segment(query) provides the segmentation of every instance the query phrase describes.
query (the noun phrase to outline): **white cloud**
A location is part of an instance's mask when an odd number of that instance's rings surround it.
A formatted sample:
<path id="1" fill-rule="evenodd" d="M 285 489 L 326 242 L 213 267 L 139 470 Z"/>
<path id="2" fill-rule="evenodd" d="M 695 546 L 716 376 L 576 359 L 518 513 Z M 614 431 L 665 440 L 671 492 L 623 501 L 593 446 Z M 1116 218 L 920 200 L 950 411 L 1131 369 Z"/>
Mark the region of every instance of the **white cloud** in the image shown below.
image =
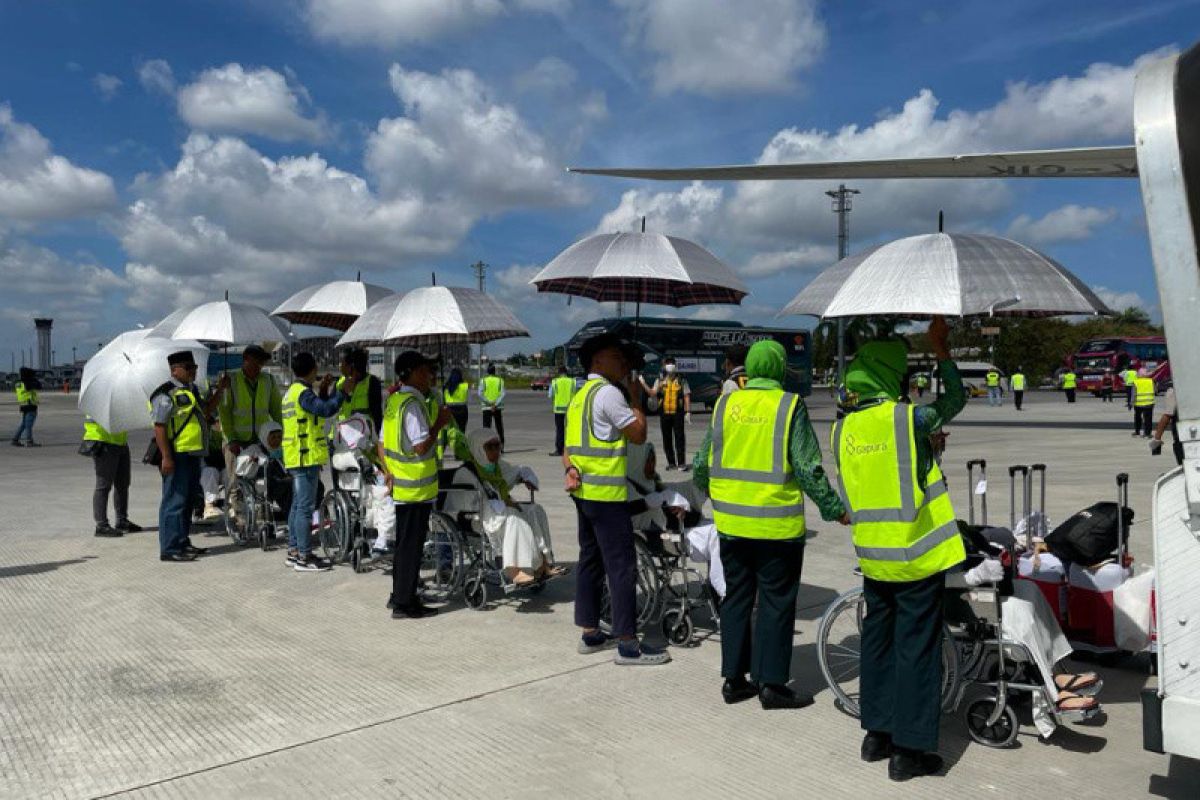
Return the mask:
<path id="1" fill-rule="evenodd" d="M 1078 241 L 1089 238 L 1097 227 L 1106 225 L 1116 219 L 1117 210 L 1068 204 L 1049 212 L 1039 219 L 1034 219 L 1026 214 L 1021 214 L 1012 221 L 1006 233 L 1008 237 L 1028 244 L 1043 245 L 1066 241 Z"/>
<path id="2" fill-rule="evenodd" d="M 247 133 L 286 142 L 295 140 L 320 141 L 326 137 L 327 124 L 322 114 L 309 115 L 311 103 L 304 87 L 269 68 L 246 69 L 236 62 L 224 66 L 205 70 L 196 81 L 180 88 L 177 97 L 178 112 L 193 129 L 212 132 Z M 158 86 L 163 76 L 156 67 L 150 79 Z"/>
<path id="3" fill-rule="evenodd" d="M 1103 286 L 1097 286 L 1092 289 L 1098 297 L 1112 310 L 1119 312 L 1131 307 L 1141 308 L 1154 317 L 1158 317 L 1158 310 L 1157 305 L 1146 300 L 1138 293 L 1134 291 L 1125 291 L 1113 290 Z"/>
<path id="4" fill-rule="evenodd" d="M 0 217 L 24 223 L 93 215 L 110 209 L 117 203 L 112 179 L 104 173 L 75 165 L 66 158 L 53 154 L 50 143 L 33 126 L 16 120 L 9 105 L 0 103 Z"/>
<path id="5" fill-rule="evenodd" d="M 825 48 L 826 30 L 816 12 L 816 0 L 756 0 L 752 8 L 725 0 L 615 0 L 625 10 L 631 39 L 657 57 L 652 69 L 655 88 L 662 93 L 679 90 L 709 94 L 750 91 L 779 92 L 793 88 L 797 72 L 815 62 Z"/>
<path id="6" fill-rule="evenodd" d="M 123 84 L 123 82 L 119 77 L 104 73 L 97 73 L 92 80 L 93 85 L 104 101 L 107 102 L 114 98 Z"/>
<path id="7" fill-rule="evenodd" d="M 169 63 L 161 59 L 152 59 L 141 64 L 138 69 L 138 80 L 146 91 L 168 95 L 174 95 L 176 87 L 175 77 Z"/>
<path id="8" fill-rule="evenodd" d="M 574 85 L 578 77 L 578 72 L 574 67 L 562 59 L 553 56 L 549 56 L 542 59 L 530 69 L 519 74 L 515 80 L 515 86 L 520 91 L 555 92 L 568 89 Z"/>
<path id="9" fill-rule="evenodd" d="M 368 44 L 387 47 L 405 43 L 426 41 L 471 27 L 499 15 L 504 9 L 504 4 L 498 0 L 308 0 L 307 20 L 311 30 L 318 38 L 346 44 Z"/>
<path id="10" fill-rule="evenodd" d="M 786 271 L 804 272 L 809 271 L 819 271 L 833 264 L 837 259 L 837 248 L 831 245 L 806 244 L 787 250 L 755 253 L 739 271 L 745 277 L 766 277 Z"/>

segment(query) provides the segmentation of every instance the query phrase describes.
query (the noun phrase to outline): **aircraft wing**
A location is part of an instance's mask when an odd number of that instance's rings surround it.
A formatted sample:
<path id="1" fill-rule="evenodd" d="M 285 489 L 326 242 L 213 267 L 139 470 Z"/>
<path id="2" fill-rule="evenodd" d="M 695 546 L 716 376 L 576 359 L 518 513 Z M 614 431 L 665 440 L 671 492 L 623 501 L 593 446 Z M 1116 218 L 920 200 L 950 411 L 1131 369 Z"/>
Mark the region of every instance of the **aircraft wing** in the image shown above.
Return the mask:
<path id="1" fill-rule="evenodd" d="M 571 167 L 567 170 L 575 173 L 667 181 L 776 180 L 911 178 L 1033 178 L 1058 177 L 1136 178 L 1138 174 L 1135 146 L 1122 146 L 1010 152 L 939 157 L 907 158 L 861 161 L 842 161 L 660 169 L 650 168 L 591 168 Z"/>

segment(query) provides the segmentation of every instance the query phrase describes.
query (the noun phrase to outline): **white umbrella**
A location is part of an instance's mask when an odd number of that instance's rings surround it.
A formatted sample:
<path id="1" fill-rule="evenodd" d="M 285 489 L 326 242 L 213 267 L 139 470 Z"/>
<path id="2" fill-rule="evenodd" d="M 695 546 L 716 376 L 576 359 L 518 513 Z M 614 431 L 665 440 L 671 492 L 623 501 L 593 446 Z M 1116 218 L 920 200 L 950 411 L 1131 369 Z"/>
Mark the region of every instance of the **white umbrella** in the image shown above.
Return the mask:
<path id="1" fill-rule="evenodd" d="M 312 325 L 345 331 L 374 304 L 392 294 L 388 288 L 359 281 L 338 280 L 301 289 L 278 306 L 272 313 L 294 324 Z"/>
<path id="2" fill-rule="evenodd" d="M 202 370 L 207 363 L 210 352 L 207 346 L 195 340 L 177 340 L 150 336 L 149 330 L 135 330 L 120 334 L 92 357 L 84 366 L 78 403 L 80 409 L 107 430 L 117 432 L 150 427 L 150 418 L 147 403 L 152 392 L 171 378 L 167 355 L 182 350 L 189 350 Z"/>
<path id="3" fill-rule="evenodd" d="M 804 314 L 828 318 L 889 315 L 916 319 L 933 315 L 960 316 L 980 315 L 1037 316 L 1111 314 L 1111 310 L 1081 281 L 1052 258 L 1018 242 L 1004 238 L 974 234 L 929 233 L 900 239 L 843 259 L 820 274 L 779 313 Z"/>
<path id="4" fill-rule="evenodd" d="M 290 327 L 286 321 L 273 317 L 263 308 L 250 304 L 221 300 L 179 309 L 162 320 L 149 332 L 151 337 L 191 339 L 228 345 L 259 343 L 269 350 L 292 339 Z"/>
<path id="5" fill-rule="evenodd" d="M 480 344 L 499 339 L 530 336 L 529 331 L 509 309 L 483 292 L 463 287 L 431 286 L 386 298 L 370 308 L 338 341 L 338 346 L 351 345 L 364 346 L 384 344 L 415 347 L 455 344 Z"/>

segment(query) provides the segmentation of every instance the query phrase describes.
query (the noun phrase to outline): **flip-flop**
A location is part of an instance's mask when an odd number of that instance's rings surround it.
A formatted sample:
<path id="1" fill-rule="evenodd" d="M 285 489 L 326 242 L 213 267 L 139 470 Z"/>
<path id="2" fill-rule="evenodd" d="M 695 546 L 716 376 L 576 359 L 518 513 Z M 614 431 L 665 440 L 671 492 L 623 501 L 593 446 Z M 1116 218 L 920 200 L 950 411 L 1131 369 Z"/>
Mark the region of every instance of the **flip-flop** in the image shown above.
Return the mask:
<path id="1" fill-rule="evenodd" d="M 545 575 L 546 578 L 551 578 L 564 576 L 570 572 L 570 567 L 566 566 L 554 566 L 547 571 Z"/>
<path id="2" fill-rule="evenodd" d="M 1099 707 L 1098 701 L 1093 697 L 1087 697 L 1071 693 L 1065 693 L 1069 696 L 1063 696 L 1061 693 L 1056 705 L 1056 711 L 1061 714 L 1079 713 L 1091 711 Z M 1073 701 L 1081 701 L 1070 705 L 1064 705 Z"/>
<path id="3" fill-rule="evenodd" d="M 1088 672 L 1074 675 L 1055 675 L 1054 682 L 1059 692 L 1067 692 L 1086 697 L 1092 696 L 1103 686 L 1095 672 Z M 1070 679 L 1064 684 L 1058 680 L 1066 676 Z"/>

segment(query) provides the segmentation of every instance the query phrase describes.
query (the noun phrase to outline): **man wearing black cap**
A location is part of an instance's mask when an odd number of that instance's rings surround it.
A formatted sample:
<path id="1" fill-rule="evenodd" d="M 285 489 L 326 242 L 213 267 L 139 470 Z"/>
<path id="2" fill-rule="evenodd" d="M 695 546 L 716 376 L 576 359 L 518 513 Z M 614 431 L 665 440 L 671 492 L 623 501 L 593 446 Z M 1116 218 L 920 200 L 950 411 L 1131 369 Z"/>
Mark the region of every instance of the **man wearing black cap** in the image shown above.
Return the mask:
<path id="1" fill-rule="evenodd" d="M 439 405 L 436 418 L 431 420 L 426 400 L 434 381 L 437 361 L 416 351 L 405 351 L 396 358 L 394 366 L 400 386 L 387 400 L 378 452 L 380 462 L 386 464 L 388 484 L 391 488 L 396 514 L 396 542 L 394 554 L 392 593 L 386 606 L 392 609 L 392 618 L 419 618 L 436 614 L 436 610 L 423 604 L 417 592 L 420 568 L 432 507 L 438 491 L 438 464 L 436 448 L 439 433 L 454 419 L 445 405 Z"/>
<path id="2" fill-rule="evenodd" d="M 257 442 L 259 428 L 268 421 L 281 422 L 281 393 L 272 375 L 263 371 L 263 366 L 271 361 L 271 355 L 259 345 L 250 345 L 243 350 L 242 368 L 231 375 L 228 389 L 223 393 L 219 407 L 220 430 L 225 439 L 224 452 L 227 497 L 235 516 L 240 515 L 242 500 L 236 479 L 236 460 L 242 449 Z"/>
<path id="3" fill-rule="evenodd" d="M 636 584 L 636 554 L 626 479 L 626 445 L 645 443 L 646 429 L 638 383 L 630 380 L 630 369 L 640 365 L 640 352 L 613 334 L 602 334 L 584 342 L 578 356 L 588 375 L 587 383 L 573 396 L 567 412 L 564 456 L 565 488 L 573 497 L 577 511 L 579 553 L 574 622 L 583 630 L 577 652 L 587 655 L 616 646 L 615 663 L 623 665 L 656 665 L 671 661 L 667 652 L 641 644 L 637 637 Z M 612 636 L 599 629 L 603 587 L 606 577 L 611 601 Z"/>
<path id="4" fill-rule="evenodd" d="M 201 493 L 200 477 L 203 458 L 208 449 L 208 431 L 206 419 L 215 409 L 222 391 L 228 384 L 228 378 L 223 376 L 215 392 L 205 402 L 195 382 L 197 367 L 191 351 L 178 351 L 167 356 L 172 379 L 158 387 L 150 398 L 155 437 L 161 457 L 160 471 L 164 480 L 159 512 L 160 560 L 170 562 L 191 561 L 206 550 L 192 545 L 189 538 L 194 499 Z"/>

